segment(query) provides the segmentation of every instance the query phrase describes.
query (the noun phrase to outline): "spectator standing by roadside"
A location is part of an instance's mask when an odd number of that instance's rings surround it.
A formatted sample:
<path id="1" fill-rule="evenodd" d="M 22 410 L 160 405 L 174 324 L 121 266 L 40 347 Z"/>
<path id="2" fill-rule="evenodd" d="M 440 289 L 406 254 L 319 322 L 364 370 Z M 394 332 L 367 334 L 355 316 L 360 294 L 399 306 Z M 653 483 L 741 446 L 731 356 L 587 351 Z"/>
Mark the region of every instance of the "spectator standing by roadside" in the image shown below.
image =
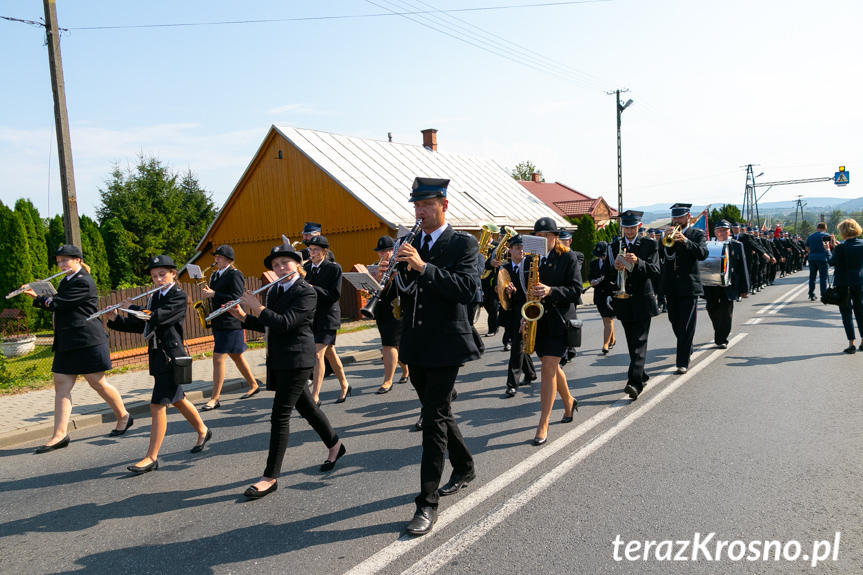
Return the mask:
<path id="1" fill-rule="evenodd" d="M 835 246 L 835 251 L 829 259 L 829 264 L 834 267 L 834 286 L 848 290 L 849 298 L 845 304 L 840 306 L 840 311 L 849 346 L 843 352 L 851 354 L 856 352 L 852 311 L 857 323 L 858 330 L 861 334 L 861 341 L 860 350 L 863 351 L 863 241 L 858 237 L 863 231 L 858 223 L 853 219 L 849 219 L 840 223 L 837 228 L 844 241 L 840 244 Z"/>
<path id="2" fill-rule="evenodd" d="M 823 221 L 817 224 L 816 231 L 808 236 L 806 243 L 810 270 L 809 285 L 809 297 L 810 301 L 815 301 L 815 286 L 816 276 L 820 276 L 820 293 L 823 294 L 827 286 L 828 260 L 831 256 L 830 251 L 832 248 L 833 237 L 826 233 L 827 226 Z"/>

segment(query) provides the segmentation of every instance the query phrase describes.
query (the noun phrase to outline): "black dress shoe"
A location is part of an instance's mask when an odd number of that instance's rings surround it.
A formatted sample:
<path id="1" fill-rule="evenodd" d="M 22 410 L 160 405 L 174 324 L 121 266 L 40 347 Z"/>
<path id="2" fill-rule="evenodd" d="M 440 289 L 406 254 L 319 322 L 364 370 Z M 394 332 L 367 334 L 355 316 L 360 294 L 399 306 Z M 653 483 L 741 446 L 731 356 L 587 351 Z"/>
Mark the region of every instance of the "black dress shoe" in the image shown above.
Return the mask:
<path id="1" fill-rule="evenodd" d="M 718 349 L 727 349 L 728 346 L 727 343 L 720 343 L 716 345 Z"/>
<path id="2" fill-rule="evenodd" d="M 191 449 L 190 453 L 198 453 L 203 451 L 204 447 L 208 441 L 212 439 L 212 430 L 208 429 L 203 441 L 200 445 L 196 445 Z"/>
<path id="3" fill-rule="evenodd" d="M 678 368 L 677 366 L 676 374 L 686 374 L 689 368 L 680 366 Z"/>
<path id="4" fill-rule="evenodd" d="M 850 345 L 850 346 L 842 351 L 847 354 L 852 354 L 856 353 L 856 348 L 854 345 Z"/>
<path id="5" fill-rule="evenodd" d="M 126 425 L 123 429 L 114 429 L 109 433 L 109 437 L 121 436 L 133 425 L 134 421 L 133 416 L 129 415 Z"/>
<path id="6" fill-rule="evenodd" d="M 536 436 L 533 440 L 533 445 L 536 446 L 540 446 L 546 443 L 547 441 L 547 437 L 541 438 Z"/>
<path id="7" fill-rule="evenodd" d="M 389 387 L 381 386 L 376 392 L 376 394 L 385 394 L 391 391 L 392 387 L 392 383 Z"/>
<path id="8" fill-rule="evenodd" d="M 453 471 L 449 481 L 442 487 L 438 491 L 439 495 L 444 496 L 452 495 L 456 493 L 461 489 L 466 487 L 477 477 L 474 469 L 464 474 Z"/>
<path id="9" fill-rule="evenodd" d="M 486 337 L 492 337 L 496 335 L 497 335 L 498 331 L 496 328 L 494 331 L 490 331 L 483 336 Z"/>
<path id="10" fill-rule="evenodd" d="M 271 486 L 264 490 L 260 491 L 253 486 L 246 489 L 244 493 L 245 496 L 251 499 L 258 499 L 264 497 L 269 494 L 273 492 L 277 489 L 277 482 L 274 482 Z"/>
<path id="11" fill-rule="evenodd" d="M 141 474 L 149 472 L 158 469 L 159 465 L 158 460 L 154 460 L 154 461 L 147 465 L 143 466 L 132 465 L 127 467 L 128 470 L 132 472 L 137 474 Z"/>
<path id="12" fill-rule="evenodd" d="M 414 429 L 417 431 L 422 431 L 423 427 L 423 417 L 421 414 L 419 418 L 417 421 L 414 425 Z"/>
<path id="13" fill-rule="evenodd" d="M 323 473 L 331 470 L 335 467 L 337 461 L 346 453 L 346 449 L 343 443 L 340 448 L 334 461 L 327 460 L 321 465 L 320 469 Z"/>
<path id="14" fill-rule="evenodd" d="M 626 392 L 632 400 L 636 400 L 638 397 L 640 393 L 633 385 L 629 384 L 627 384 L 624 390 L 625 394 Z"/>
<path id="15" fill-rule="evenodd" d="M 409 381 L 409 377 L 405 376 L 402 376 L 398 381 L 397 383 L 400 384 L 404 384 L 408 382 Z"/>
<path id="16" fill-rule="evenodd" d="M 519 386 L 528 386 L 532 384 L 535 380 L 536 378 L 525 378 L 520 382 Z"/>
<path id="17" fill-rule="evenodd" d="M 260 393 L 261 389 L 260 385 L 253 391 L 251 391 L 241 396 L 240 399 L 247 399 L 252 397 Z"/>
<path id="18" fill-rule="evenodd" d="M 649 382 L 650 377 L 648 374 L 644 373 L 643 372 L 642 381 L 642 391 L 646 387 L 648 380 Z"/>
<path id="19" fill-rule="evenodd" d="M 52 445 L 44 445 L 38 448 L 34 452 L 34 454 L 40 454 L 50 452 L 55 450 L 64 448 L 68 446 L 70 442 L 70 436 L 66 435 L 65 437 L 58 442 Z"/>
<path id="20" fill-rule="evenodd" d="M 437 510 L 431 507 L 422 507 L 417 509 L 415 514 L 410 522 L 406 525 L 406 532 L 411 535 L 418 536 L 424 535 L 430 532 L 437 519 Z"/>
<path id="21" fill-rule="evenodd" d="M 343 403 L 346 401 L 347 397 L 351 395 L 352 391 L 352 386 L 349 385 L 346 391 L 344 396 L 340 396 L 335 402 L 337 404 Z"/>
<path id="22" fill-rule="evenodd" d="M 517 388 L 509 386 L 508 386 L 505 393 L 505 397 L 507 398 L 511 398 L 516 396 L 517 392 Z"/>
<path id="23" fill-rule="evenodd" d="M 503 347 L 503 351 L 506 352 L 511 351 L 511 345 L 509 344 L 504 344 Z"/>
<path id="24" fill-rule="evenodd" d="M 211 405 L 206 404 L 200 408 L 200 412 L 205 412 L 221 408 L 220 401 L 217 400 L 215 404 L 211 406 Z"/>

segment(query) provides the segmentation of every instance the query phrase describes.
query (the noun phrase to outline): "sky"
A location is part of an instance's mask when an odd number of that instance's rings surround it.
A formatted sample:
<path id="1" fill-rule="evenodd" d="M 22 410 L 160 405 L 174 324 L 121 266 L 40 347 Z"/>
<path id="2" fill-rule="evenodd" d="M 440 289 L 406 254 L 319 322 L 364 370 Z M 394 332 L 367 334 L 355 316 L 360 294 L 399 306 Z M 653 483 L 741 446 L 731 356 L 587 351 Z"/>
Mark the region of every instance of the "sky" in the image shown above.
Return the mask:
<path id="1" fill-rule="evenodd" d="M 620 99 L 634 101 L 622 114 L 624 208 L 667 202 L 742 205 L 746 180 L 745 166 L 753 163 L 759 182 L 832 176 L 841 164 L 852 174 L 849 186 L 827 183 L 772 187 L 762 202 L 821 196 L 851 199 L 863 196 L 863 108 L 852 101 L 863 85 L 856 32 L 863 23 L 863 3 L 851 0 L 727 0 L 721 3 L 684 0 L 588 0 L 574 3 L 557 0 L 335 0 L 315 2 L 197 0 L 133 2 L 57 0 L 61 45 L 79 212 L 94 217 L 113 166 L 133 167 L 139 155 L 156 157 L 177 172 L 192 170 L 220 208 L 258 150 L 272 123 L 341 134 L 420 145 L 422 129 L 437 128 L 439 149 L 493 159 L 507 171 L 523 160 L 537 165 L 547 181 L 558 181 L 617 207 L 616 99 L 608 91 L 629 89 Z M 9 206 L 22 197 L 31 199 L 44 217 L 62 212 L 52 96 L 44 29 L 0 18 L 0 199 Z M 42 1 L 4 0 L 0 16 L 37 21 L 44 17 Z"/>

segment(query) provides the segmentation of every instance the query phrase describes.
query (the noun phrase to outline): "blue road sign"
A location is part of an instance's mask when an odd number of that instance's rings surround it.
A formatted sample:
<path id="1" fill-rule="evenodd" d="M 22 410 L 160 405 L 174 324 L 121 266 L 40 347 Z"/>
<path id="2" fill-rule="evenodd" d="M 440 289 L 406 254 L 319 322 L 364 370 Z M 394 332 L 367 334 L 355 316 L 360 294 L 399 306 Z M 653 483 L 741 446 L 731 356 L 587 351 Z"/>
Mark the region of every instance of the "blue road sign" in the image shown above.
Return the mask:
<path id="1" fill-rule="evenodd" d="M 834 181 L 835 185 L 840 186 L 846 186 L 849 182 L 850 176 L 850 172 L 846 171 L 844 166 L 840 166 L 839 171 L 835 172 L 834 177 Z"/>

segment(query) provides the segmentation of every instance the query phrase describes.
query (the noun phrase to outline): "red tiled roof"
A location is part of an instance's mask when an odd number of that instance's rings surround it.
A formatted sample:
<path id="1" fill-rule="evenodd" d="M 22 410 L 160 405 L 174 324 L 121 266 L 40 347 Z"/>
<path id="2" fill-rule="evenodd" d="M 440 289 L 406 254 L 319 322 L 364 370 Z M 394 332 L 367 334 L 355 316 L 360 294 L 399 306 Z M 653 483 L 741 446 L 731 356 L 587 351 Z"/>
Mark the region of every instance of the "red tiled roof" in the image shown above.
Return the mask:
<path id="1" fill-rule="evenodd" d="M 540 200 L 562 216 L 566 217 L 579 216 L 593 212 L 600 202 L 605 202 L 602 197 L 592 198 L 559 182 L 551 183 L 527 181 L 518 182 Z M 612 217 L 617 217 L 617 211 L 606 203 Z"/>

